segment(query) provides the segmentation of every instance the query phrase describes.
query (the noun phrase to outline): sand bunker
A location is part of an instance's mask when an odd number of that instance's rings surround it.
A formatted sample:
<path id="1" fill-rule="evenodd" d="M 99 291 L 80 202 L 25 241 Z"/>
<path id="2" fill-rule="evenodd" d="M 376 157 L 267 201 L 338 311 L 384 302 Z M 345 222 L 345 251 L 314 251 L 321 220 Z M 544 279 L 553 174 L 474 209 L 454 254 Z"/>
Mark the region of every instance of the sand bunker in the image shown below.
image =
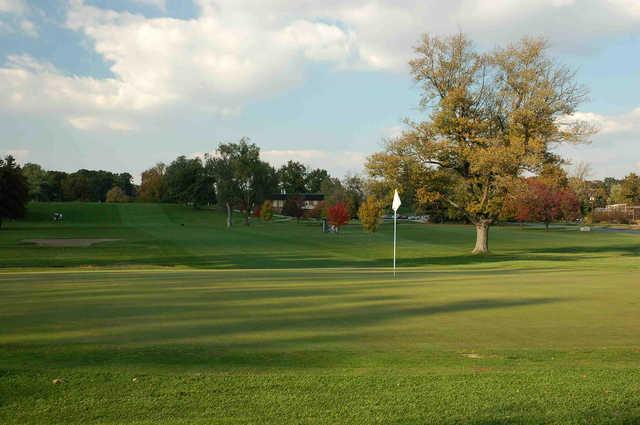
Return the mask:
<path id="1" fill-rule="evenodd" d="M 48 247 L 88 247 L 92 245 L 105 242 L 117 241 L 121 239 L 98 238 L 92 239 L 86 239 L 75 238 L 71 239 L 32 239 L 20 241 L 26 243 L 31 243 L 35 244 L 39 246 Z"/>

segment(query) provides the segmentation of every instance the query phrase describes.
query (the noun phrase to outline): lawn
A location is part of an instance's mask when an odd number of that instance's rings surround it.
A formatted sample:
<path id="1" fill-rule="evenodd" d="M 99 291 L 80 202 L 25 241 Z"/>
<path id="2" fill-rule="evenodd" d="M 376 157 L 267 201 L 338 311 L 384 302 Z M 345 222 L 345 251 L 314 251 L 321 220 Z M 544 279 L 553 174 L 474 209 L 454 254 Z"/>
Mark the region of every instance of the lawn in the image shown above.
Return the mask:
<path id="1" fill-rule="evenodd" d="M 170 205 L 31 204 L 26 220 L 7 223 L 0 233 L 0 423 L 77 424 L 346 423 L 423 424 L 600 423 L 627 424 L 640 423 L 640 239 L 639 235 L 505 227 L 491 230 L 492 256 L 485 258 L 468 256 L 475 235 L 471 227 L 410 224 L 399 225 L 400 271 L 395 280 L 390 272 L 390 226 L 371 236 L 353 224 L 337 235 L 323 235 L 317 224 L 277 222 L 225 230 L 222 213 Z M 121 239 L 88 248 L 42 248 L 19 242 L 26 239 L 64 237 Z M 50 223 L 50 212 L 63 210 L 65 223 Z"/>

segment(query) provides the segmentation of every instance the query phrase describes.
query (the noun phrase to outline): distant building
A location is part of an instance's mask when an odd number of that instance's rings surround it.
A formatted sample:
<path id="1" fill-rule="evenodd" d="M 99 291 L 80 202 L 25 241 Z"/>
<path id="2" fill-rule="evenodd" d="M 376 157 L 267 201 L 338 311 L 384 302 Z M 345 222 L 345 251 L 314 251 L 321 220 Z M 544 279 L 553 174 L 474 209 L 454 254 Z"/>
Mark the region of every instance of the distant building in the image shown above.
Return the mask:
<path id="1" fill-rule="evenodd" d="M 622 215 L 626 216 L 629 220 L 634 221 L 640 220 L 640 205 L 636 206 L 625 204 L 612 204 L 602 208 L 597 208 L 593 211 L 598 215 L 605 218 L 608 216 L 617 216 Z"/>
<path id="2" fill-rule="evenodd" d="M 293 198 L 298 197 L 302 199 L 303 203 L 302 208 L 306 210 L 310 210 L 312 209 L 321 202 L 324 201 L 324 194 L 313 193 L 291 194 L 282 193 L 278 194 L 273 194 L 267 198 L 272 201 L 273 209 L 278 212 L 281 212 L 283 208 L 285 203 L 289 198 Z"/>

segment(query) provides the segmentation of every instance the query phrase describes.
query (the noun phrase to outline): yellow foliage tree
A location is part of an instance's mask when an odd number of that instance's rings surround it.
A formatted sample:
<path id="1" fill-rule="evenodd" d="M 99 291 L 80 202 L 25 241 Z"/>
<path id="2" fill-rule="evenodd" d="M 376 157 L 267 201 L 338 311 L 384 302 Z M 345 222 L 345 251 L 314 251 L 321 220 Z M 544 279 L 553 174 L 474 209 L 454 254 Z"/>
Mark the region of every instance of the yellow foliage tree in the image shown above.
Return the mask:
<path id="1" fill-rule="evenodd" d="M 408 122 L 410 129 L 401 136 L 388 142 L 385 150 L 370 157 L 366 166 L 372 177 L 388 181 L 391 187 L 399 183 L 400 172 L 410 175 L 418 203 L 444 202 L 459 211 L 476 226 L 477 236 L 473 254 L 488 254 L 489 227 L 499 216 L 508 191 L 526 173 L 539 173 L 546 164 L 558 164 L 563 160 L 551 151 L 557 144 L 582 142 L 595 131 L 591 125 L 571 117 L 586 96 L 588 90 L 575 82 L 575 73 L 549 57 L 545 40 L 526 38 L 517 43 L 485 53 L 478 52 L 464 34 L 444 38 L 425 35 L 415 49 L 416 57 L 410 63 L 413 77 L 422 87 L 421 107 L 429 114 L 423 122 Z"/>
<path id="2" fill-rule="evenodd" d="M 380 219 L 383 209 L 382 203 L 378 199 L 373 196 L 368 196 L 365 201 L 361 204 L 358 212 L 358 216 L 365 231 L 372 232 L 377 231 L 380 223 Z"/>
<path id="3" fill-rule="evenodd" d="M 114 186 L 107 192 L 106 197 L 106 202 L 111 203 L 122 203 L 129 202 L 130 199 L 119 186 Z"/>

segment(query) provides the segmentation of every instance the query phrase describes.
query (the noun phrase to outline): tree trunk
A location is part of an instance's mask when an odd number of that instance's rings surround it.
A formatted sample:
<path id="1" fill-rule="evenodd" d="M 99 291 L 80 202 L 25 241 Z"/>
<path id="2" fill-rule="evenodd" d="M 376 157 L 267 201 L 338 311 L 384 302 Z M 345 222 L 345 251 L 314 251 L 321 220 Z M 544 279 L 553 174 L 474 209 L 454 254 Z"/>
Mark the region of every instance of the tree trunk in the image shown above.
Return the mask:
<path id="1" fill-rule="evenodd" d="M 232 210 L 229 202 L 227 202 L 226 205 L 227 213 L 227 217 L 226 224 L 227 228 L 231 228 L 232 226 Z"/>
<path id="2" fill-rule="evenodd" d="M 492 220 L 482 219 L 476 223 L 475 223 L 477 235 L 476 244 L 474 250 L 471 252 L 475 255 L 485 255 L 489 253 L 488 243 L 489 241 L 489 227 Z"/>
<path id="3" fill-rule="evenodd" d="M 545 231 L 549 231 L 550 222 L 549 224 L 549 222 L 545 222 Z"/>

